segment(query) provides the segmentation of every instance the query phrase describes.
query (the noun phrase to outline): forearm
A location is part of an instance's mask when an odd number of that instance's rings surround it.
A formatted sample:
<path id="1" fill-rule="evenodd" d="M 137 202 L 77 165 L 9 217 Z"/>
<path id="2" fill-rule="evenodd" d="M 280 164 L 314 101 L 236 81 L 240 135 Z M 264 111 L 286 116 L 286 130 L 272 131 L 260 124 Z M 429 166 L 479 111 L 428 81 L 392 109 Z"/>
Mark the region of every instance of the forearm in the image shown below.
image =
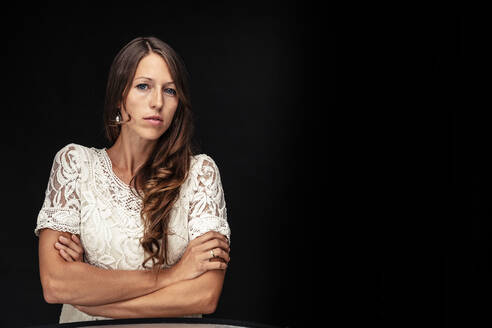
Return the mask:
<path id="1" fill-rule="evenodd" d="M 112 270 L 99 268 L 82 262 L 65 263 L 63 272 L 53 272 L 49 280 L 53 303 L 63 303 L 94 306 L 122 301 L 145 295 L 170 285 L 175 282 L 171 272 L 167 270 L 160 273 L 156 280 L 155 274 L 148 270 Z"/>
<path id="2" fill-rule="evenodd" d="M 99 306 L 77 307 L 82 311 L 90 315 L 107 317 L 112 318 L 138 318 L 161 317 L 172 317 L 196 314 L 214 313 L 222 288 L 225 270 L 211 270 L 194 279 L 181 281 L 146 295 L 123 301 Z"/>

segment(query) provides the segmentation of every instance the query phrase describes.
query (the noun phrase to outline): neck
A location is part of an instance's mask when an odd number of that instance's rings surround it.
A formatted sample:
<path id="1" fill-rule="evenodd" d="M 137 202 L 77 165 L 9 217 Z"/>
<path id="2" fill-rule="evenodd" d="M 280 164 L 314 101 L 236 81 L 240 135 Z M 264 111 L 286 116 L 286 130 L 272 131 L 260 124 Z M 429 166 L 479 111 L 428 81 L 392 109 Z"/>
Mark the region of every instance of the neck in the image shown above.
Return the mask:
<path id="1" fill-rule="evenodd" d="M 130 138 L 124 133 L 120 133 L 114 145 L 107 150 L 107 152 L 111 159 L 113 166 L 113 168 L 116 167 L 118 171 L 129 177 L 133 177 L 138 170 L 146 161 L 155 147 L 156 141 L 151 140 L 151 141 L 138 137 Z"/>

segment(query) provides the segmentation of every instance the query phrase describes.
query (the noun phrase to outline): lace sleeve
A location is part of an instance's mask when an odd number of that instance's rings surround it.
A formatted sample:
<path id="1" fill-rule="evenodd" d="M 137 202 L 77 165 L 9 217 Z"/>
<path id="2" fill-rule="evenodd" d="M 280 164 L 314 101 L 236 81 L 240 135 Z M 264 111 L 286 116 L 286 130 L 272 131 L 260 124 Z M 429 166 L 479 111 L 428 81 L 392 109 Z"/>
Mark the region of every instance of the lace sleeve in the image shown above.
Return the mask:
<path id="1" fill-rule="evenodd" d="M 189 222 L 189 235 L 190 241 L 207 232 L 213 230 L 221 233 L 227 237 L 230 242 L 230 229 L 227 220 L 227 213 L 223 189 L 218 168 L 213 159 L 206 155 L 200 155 L 192 170 L 192 196 L 190 201 Z"/>
<path id="2" fill-rule="evenodd" d="M 68 144 L 57 152 L 54 159 L 47 187 L 46 189 L 44 202 L 37 218 L 37 225 L 34 232 L 36 236 L 39 236 L 39 231 L 44 228 L 49 228 L 59 231 L 64 231 L 76 234 L 80 234 L 80 208 L 79 189 L 80 173 L 79 160 L 77 150 L 74 144 Z"/>

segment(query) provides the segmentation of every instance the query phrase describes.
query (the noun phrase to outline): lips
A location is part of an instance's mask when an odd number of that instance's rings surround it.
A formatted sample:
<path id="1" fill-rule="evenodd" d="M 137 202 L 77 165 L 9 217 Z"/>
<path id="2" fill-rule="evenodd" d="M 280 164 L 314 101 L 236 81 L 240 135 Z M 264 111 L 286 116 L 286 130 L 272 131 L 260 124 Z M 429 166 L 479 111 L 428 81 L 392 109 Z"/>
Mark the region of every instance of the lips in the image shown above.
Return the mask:
<path id="1" fill-rule="evenodd" d="M 164 121 L 158 116 L 154 115 L 154 116 L 145 117 L 144 119 L 149 120 L 153 120 Z"/>

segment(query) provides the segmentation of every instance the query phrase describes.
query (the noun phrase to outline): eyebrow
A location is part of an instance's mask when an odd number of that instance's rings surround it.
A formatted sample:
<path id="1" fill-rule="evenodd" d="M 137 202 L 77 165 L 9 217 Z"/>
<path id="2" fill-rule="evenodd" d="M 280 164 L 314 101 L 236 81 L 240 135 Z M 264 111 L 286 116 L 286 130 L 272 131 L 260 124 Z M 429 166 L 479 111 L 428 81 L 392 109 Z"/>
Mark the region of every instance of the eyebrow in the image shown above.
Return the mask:
<path id="1" fill-rule="evenodd" d="M 148 80 L 153 81 L 153 79 L 148 77 L 142 76 L 138 77 L 136 77 L 135 80 L 140 79 L 144 79 Z M 174 84 L 174 81 L 169 81 L 165 83 L 162 85 L 167 85 Z"/>

